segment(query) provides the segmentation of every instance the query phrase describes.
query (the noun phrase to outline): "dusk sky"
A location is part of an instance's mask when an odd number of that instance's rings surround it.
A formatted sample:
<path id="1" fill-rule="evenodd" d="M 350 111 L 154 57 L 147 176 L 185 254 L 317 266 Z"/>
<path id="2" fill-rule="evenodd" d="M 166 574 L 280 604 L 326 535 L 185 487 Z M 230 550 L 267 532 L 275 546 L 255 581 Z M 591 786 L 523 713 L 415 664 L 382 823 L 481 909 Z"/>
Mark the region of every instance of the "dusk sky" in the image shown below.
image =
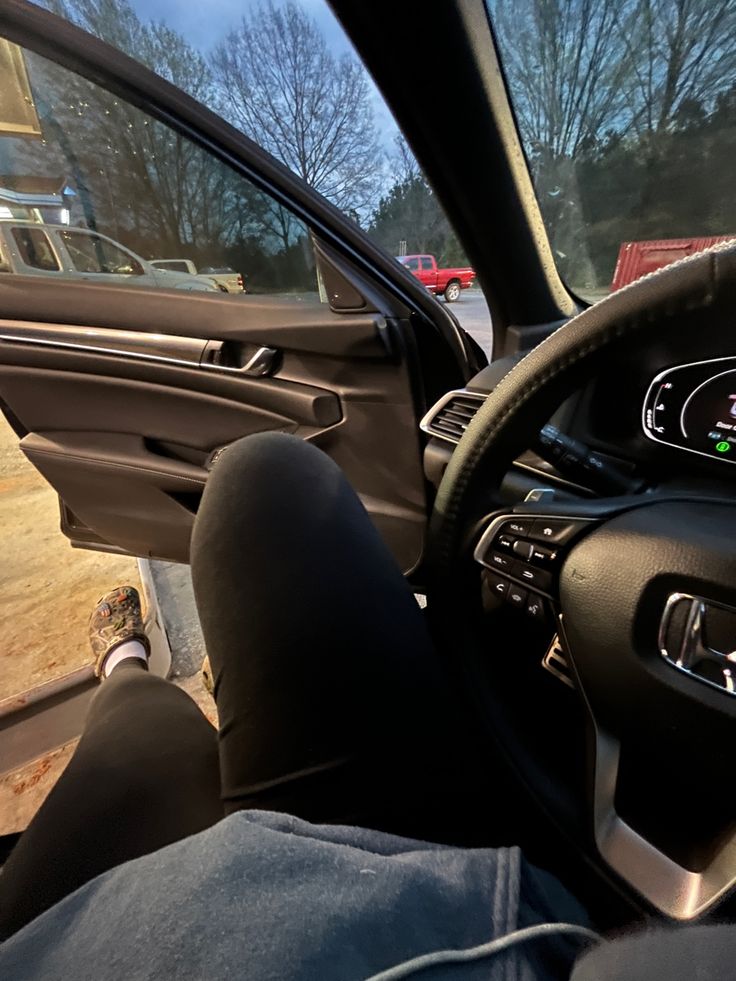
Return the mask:
<path id="1" fill-rule="evenodd" d="M 193 3 L 189 0 L 130 0 L 141 19 L 163 20 L 168 26 L 181 32 L 191 44 L 206 53 L 230 30 L 236 26 L 243 15 L 257 5 L 257 0 L 208 0 L 204 3 Z M 317 22 L 329 45 L 335 53 L 341 53 L 350 49 L 350 44 L 325 0 L 300 0 L 301 6 L 307 10 Z"/>
<path id="2" fill-rule="evenodd" d="M 162 20 L 171 28 L 177 30 L 201 53 L 206 54 L 230 31 L 237 27 L 242 17 L 259 4 L 257 0 L 207 0 L 203 3 L 194 3 L 190 0 L 129 0 L 142 20 Z M 337 55 L 347 52 L 354 52 L 352 46 L 325 0 L 299 0 L 300 4 L 316 21 L 332 52 Z M 382 98 L 371 82 L 374 95 L 373 101 L 376 123 L 384 145 L 389 151 L 392 147 L 396 126 Z"/>

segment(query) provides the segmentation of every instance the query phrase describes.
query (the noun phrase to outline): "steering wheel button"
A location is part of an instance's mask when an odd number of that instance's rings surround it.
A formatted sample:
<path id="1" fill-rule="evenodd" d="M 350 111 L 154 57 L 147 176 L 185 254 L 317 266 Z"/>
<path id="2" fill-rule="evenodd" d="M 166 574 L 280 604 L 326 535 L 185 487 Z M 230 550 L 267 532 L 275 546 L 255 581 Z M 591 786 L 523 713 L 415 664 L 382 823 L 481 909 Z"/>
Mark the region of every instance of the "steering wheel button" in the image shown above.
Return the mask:
<path id="1" fill-rule="evenodd" d="M 511 605 L 521 609 L 526 609 L 528 594 L 527 590 L 512 583 L 506 596 L 507 602 Z"/>
<path id="2" fill-rule="evenodd" d="M 518 519 L 514 518 L 504 522 L 503 527 L 504 533 L 512 534 L 517 537 L 528 537 L 530 529 L 532 525 L 532 520 L 522 518 Z"/>
<path id="3" fill-rule="evenodd" d="M 549 565 L 553 563 L 557 557 L 557 553 L 555 550 L 536 545 L 531 545 L 531 551 L 528 557 L 531 561 L 539 563 L 541 565 Z"/>
<path id="4" fill-rule="evenodd" d="M 528 560 L 531 558 L 535 548 L 530 542 L 518 541 L 513 542 L 513 552 L 524 560 Z"/>
<path id="5" fill-rule="evenodd" d="M 535 518 L 528 534 L 534 540 L 555 545 L 565 545 L 590 523 L 584 519 L 550 518 Z"/>
<path id="6" fill-rule="evenodd" d="M 534 619 L 542 621 L 546 619 L 546 614 L 544 604 L 544 600 L 539 596 L 533 593 L 530 593 L 527 600 L 526 608 L 526 612 L 528 616 Z"/>
<path id="7" fill-rule="evenodd" d="M 492 552 L 488 558 L 489 565 L 499 570 L 510 573 L 512 567 L 515 563 L 514 560 L 507 555 L 497 552 Z"/>
<path id="8" fill-rule="evenodd" d="M 489 571 L 485 575 L 487 587 L 494 596 L 502 600 L 506 598 L 510 585 L 509 581 L 496 574 Z"/>
<path id="9" fill-rule="evenodd" d="M 498 536 L 494 543 L 494 548 L 505 551 L 511 551 L 513 548 L 516 540 L 510 535 L 501 534 L 503 535 Z"/>
<path id="10" fill-rule="evenodd" d="M 540 590 L 547 591 L 551 588 L 553 579 L 550 573 L 539 569 L 530 565 L 519 563 L 514 572 L 515 576 L 532 587 Z"/>

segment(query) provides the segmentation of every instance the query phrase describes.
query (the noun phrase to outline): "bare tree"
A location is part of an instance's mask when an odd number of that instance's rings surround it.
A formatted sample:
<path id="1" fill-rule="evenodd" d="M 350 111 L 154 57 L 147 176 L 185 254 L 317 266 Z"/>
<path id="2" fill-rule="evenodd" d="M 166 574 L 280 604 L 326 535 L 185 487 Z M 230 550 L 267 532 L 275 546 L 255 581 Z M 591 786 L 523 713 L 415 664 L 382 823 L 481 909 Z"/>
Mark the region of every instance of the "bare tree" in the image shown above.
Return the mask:
<path id="1" fill-rule="evenodd" d="M 667 132 L 677 125 L 678 115 L 689 106 L 698 105 L 704 109 L 711 109 L 719 95 L 730 88 L 736 75 L 736 0 L 639 0 L 629 21 L 630 30 L 620 29 L 617 38 L 632 69 L 626 92 L 633 128 L 637 133 L 651 135 Z"/>
<path id="2" fill-rule="evenodd" d="M 517 0 L 491 0 L 494 22 L 522 136 L 533 157 L 539 154 L 550 159 L 573 158 L 578 152 L 600 143 L 610 133 L 639 135 L 665 132 L 673 127 L 683 106 L 697 104 L 711 108 L 718 95 L 729 88 L 736 74 L 736 0 Z"/>
<path id="3" fill-rule="evenodd" d="M 365 213 L 373 201 L 382 159 L 374 122 L 368 78 L 362 67 L 347 53 L 337 58 L 331 53 L 315 21 L 293 0 L 280 5 L 267 0 L 242 19 L 241 26 L 217 46 L 210 62 L 218 85 L 220 109 L 225 117 L 339 207 L 348 212 Z"/>
<path id="4" fill-rule="evenodd" d="M 424 176 L 415 157 L 404 136 L 400 133 L 396 133 L 394 137 L 394 152 L 389 158 L 392 184 L 403 184 L 418 179 L 424 180 Z"/>
<path id="5" fill-rule="evenodd" d="M 72 145 L 79 161 L 76 180 L 106 188 L 106 193 L 98 194 L 97 209 L 108 226 L 132 225 L 136 236 L 150 234 L 165 242 L 187 242 L 195 231 L 202 240 L 210 225 L 210 209 L 222 182 L 221 168 L 194 143 L 89 82 L 34 57 L 34 73 L 47 127 L 53 127 L 58 142 L 62 133 L 68 134 L 66 154 L 68 158 Z M 46 0 L 51 9 L 126 52 L 197 98 L 205 98 L 212 90 L 212 80 L 206 61 L 178 34 L 161 23 L 142 23 L 127 0 Z M 216 183 L 207 194 L 203 182 Z"/>
<path id="6" fill-rule="evenodd" d="M 467 259 L 442 209 L 406 141 L 400 134 L 396 134 L 392 153 L 388 156 L 388 169 L 389 187 L 382 196 L 371 218 L 370 232 L 373 238 L 396 254 L 402 240 L 407 242 L 409 252 L 431 253 L 436 255 L 439 262 L 449 264 L 467 263 Z"/>
<path id="7" fill-rule="evenodd" d="M 532 155 L 555 159 L 574 156 L 580 148 L 595 140 L 610 127 L 614 128 L 627 108 L 631 63 L 618 33 L 628 28 L 632 19 L 632 0 L 513 0 L 491 0 L 493 19 L 521 133 Z"/>
<path id="8" fill-rule="evenodd" d="M 38 102 L 49 144 L 27 148 L 26 156 L 55 158 L 77 186 L 83 204 L 85 221 L 91 226 L 106 230 L 149 255 L 187 246 L 203 253 L 218 253 L 246 228 L 251 236 L 262 230 L 263 195 L 190 140 L 92 83 L 33 55 L 30 63 Z M 214 89 L 208 63 L 183 37 L 162 23 L 142 22 L 126 0 L 47 0 L 48 7 L 131 55 L 199 99 L 209 101 Z"/>

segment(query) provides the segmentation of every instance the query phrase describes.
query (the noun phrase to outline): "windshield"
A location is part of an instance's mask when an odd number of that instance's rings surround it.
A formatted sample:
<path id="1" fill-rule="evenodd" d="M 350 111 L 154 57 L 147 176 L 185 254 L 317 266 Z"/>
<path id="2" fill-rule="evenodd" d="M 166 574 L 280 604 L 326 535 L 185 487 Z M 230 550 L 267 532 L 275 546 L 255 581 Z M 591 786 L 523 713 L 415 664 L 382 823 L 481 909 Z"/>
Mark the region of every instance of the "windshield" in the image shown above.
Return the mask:
<path id="1" fill-rule="evenodd" d="M 656 268 L 736 234 L 736 201 L 733 191 L 733 163 L 736 150 L 736 0 L 487 0 L 494 32 L 517 122 L 559 272 L 571 291 L 591 302 Z"/>

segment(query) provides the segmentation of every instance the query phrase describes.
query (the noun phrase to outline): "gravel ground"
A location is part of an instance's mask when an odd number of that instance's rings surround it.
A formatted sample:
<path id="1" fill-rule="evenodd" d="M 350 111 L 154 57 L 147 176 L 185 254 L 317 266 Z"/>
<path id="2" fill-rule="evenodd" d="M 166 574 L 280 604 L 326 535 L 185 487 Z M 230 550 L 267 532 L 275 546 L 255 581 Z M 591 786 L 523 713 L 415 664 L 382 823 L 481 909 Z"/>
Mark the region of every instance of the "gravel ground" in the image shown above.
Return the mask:
<path id="1" fill-rule="evenodd" d="M 0 414 L 0 553 L 3 558 L 0 568 L 0 700 L 67 673 L 91 661 L 87 625 L 91 609 L 101 595 L 123 582 L 140 587 L 136 559 L 73 549 L 59 531 L 58 497 L 19 451 L 17 437 Z"/>

